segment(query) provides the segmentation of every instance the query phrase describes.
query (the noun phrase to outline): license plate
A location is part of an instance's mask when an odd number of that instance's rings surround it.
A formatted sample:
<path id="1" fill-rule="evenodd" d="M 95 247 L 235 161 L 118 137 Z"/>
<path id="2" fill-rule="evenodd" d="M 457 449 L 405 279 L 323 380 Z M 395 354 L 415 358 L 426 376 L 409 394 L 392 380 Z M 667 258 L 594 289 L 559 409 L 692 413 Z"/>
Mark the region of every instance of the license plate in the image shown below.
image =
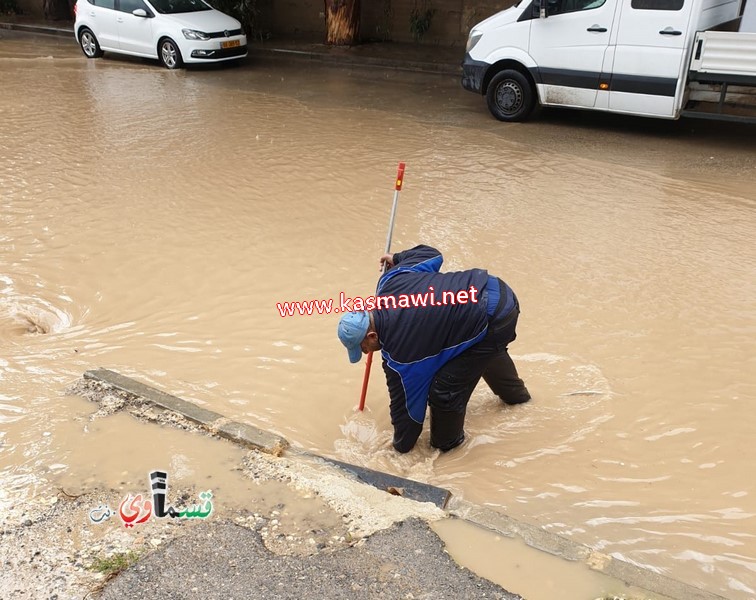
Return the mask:
<path id="1" fill-rule="evenodd" d="M 222 49 L 231 48 L 240 46 L 240 40 L 230 40 L 232 41 L 221 42 L 220 46 L 221 46 Z"/>

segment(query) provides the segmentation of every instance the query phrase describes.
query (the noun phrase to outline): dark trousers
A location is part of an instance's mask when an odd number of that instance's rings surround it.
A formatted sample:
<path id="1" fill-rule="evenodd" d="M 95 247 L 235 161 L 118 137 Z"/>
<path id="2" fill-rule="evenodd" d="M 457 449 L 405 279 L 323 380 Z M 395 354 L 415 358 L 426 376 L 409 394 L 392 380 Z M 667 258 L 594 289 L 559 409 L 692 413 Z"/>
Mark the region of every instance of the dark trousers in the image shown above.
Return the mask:
<path id="1" fill-rule="evenodd" d="M 437 374 L 431 386 L 428 399 L 430 410 L 431 445 L 443 451 L 449 450 L 464 442 L 464 421 L 468 402 L 481 377 L 485 380 L 494 393 L 506 404 L 520 404 L 528 401 L 531 397 L 507 351 L 507 347 L 516 337 L 516 326 L 519 314 L 519 304 L 502 319 L 489 323 L 489 331 L 484 339 L 444 365 Z"/>

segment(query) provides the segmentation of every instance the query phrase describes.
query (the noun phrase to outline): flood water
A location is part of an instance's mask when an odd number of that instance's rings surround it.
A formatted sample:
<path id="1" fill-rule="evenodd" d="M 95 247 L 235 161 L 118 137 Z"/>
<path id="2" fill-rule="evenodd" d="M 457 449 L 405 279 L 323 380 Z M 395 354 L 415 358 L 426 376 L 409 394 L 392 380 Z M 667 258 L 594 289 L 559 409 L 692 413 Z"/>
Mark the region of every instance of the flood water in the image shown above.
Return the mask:
<path id="1" fill-rule="evenodd" d="M 533 123 L 504 125 L 489 117 L 482 99 L 463 91 L 455 78 L 375 70 L 351 70 L 299 62 L 252 60 L 242 67 L 169 72 L 150 62 L 124 59 L 84 60 L 74 42 L 3 33 L 0 47 L 0 511 L 49 489 L 61 474 L 87 476 L 102 458 L 78 451 L 83 439 L 69 423 L 82 410 L 81 399 L 67 397 L 63 390 L 89 368 L 111 368 L 234 418 L 281 434 L 304 449 L 449 488 L 456 496 L 496 508 L 600 550 L 736 600 L 756 596 L 756 463 L 752 453 L 756 391 L 756 128 L 727 125 L 652 121 L 552 110 Z M 482 383 L 469 403 L 465 446 L 445 455 L 430 450 L 426 431 L 412 454 L 398 456 L 392 449 L 387 396 L 379 364 L 374 365 L 365 413 L 356 413 L 364 365 L 351 365 L 335 334 L 338 315 L 280 317 L 276 302 L 372 295 L 388 226 L 396 164 L 408 164 L 394 232 L 394 251 L 424 242 L 443 250 L 446 270 L 485 267 L 514 287 L 522 307 L 518 338 L 509 348 L 534 398 L 528 405 L 504 407 Z M 113 469 L 127 469 L 129 455 L 108 458 Z M 134 446 L 151 443 L 128 430 Z"/>

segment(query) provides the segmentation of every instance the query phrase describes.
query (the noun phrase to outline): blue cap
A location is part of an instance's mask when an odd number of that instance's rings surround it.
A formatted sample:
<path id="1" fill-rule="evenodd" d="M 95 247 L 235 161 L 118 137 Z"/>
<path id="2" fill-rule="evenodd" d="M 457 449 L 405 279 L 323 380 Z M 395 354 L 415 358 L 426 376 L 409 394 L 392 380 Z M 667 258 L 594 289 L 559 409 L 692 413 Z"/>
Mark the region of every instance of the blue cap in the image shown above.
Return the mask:
<path id="1" fill-rule="evenodd" d="M 349 359 L 351 363 L 356 363 L 360 361 L 362 354 L 360 345 L 367 333 L 370 322 L 368 311 L 358 311 L 345 313 L 341 318 L 338 325 L 338 336 L 340 340 L 348 350 Z"/>

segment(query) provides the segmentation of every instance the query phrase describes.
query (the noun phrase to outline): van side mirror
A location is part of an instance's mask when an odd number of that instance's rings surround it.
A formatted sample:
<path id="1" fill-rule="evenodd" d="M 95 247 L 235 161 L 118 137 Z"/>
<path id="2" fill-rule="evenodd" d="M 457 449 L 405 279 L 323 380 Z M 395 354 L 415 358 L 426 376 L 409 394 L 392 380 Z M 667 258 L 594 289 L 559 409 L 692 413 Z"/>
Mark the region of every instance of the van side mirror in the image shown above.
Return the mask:
<path id="1" fill-rule="evenodd" d="M 539 0 L 539 18 L 543 19 L 547 18 L 547 0 Z"/>

